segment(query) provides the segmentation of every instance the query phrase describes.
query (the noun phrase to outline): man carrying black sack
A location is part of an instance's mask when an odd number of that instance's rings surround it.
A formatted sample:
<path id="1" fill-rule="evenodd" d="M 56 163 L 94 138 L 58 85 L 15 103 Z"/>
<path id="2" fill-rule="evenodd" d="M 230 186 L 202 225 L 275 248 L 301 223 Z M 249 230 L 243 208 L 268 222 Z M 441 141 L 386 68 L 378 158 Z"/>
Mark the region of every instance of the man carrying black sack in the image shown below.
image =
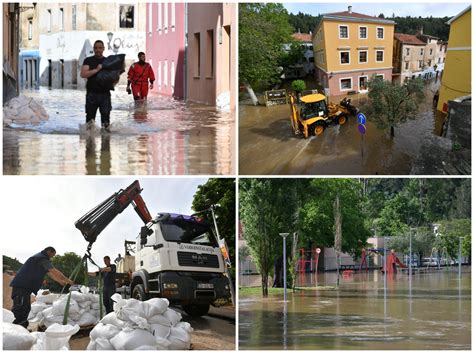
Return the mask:
<path id="1" fill-rule="evenodd" d="M 110 113 L 112 108 L 110 90 L 99 85 L 97 81 L 97 74 L 102 68 L 102 64 L 106 57 L 103 56 L 104 48 L 104 43 L 100 40 L 94 41 L 94 56 L 88 57 L 85 59 L 81 68 L 80 76 L 87 79 L 86 88 L 86 120 L 87 128 L 90 129 L 94 125 L 97 109 L 100 109 L 102 129 L 110 132 Z"/>
<path id="2" fill-rule="evenodd" d="M 30 257 L 20 269 L 11 282 L 13 306 L 12 311 L 15 317 L 14 323 L 22 326 L 28 328 L 28 318 L 31 307 L 31 293 L 37 294 L 43 283 L 44 277 L 46 274 L 61 285 L 74 284 L 74 282 L 68 278 L 60 271 L 52 266 L 51 259 L 56 255 L 56 250 L 52 247 L 46 247 L 44 250 Z"/>

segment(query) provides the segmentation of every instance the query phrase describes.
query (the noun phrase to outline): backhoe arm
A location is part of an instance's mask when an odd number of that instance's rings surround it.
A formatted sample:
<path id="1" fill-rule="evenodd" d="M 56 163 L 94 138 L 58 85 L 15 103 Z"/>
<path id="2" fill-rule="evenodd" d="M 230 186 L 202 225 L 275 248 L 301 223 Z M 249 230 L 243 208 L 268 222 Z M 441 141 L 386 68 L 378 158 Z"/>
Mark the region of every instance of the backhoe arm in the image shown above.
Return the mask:
<path id="1" fill-rule="evenodd" d="M 111 196 L 94 208 L 88 212 L 77 221 L 75 223 L 76 228 L 79 229 L 86 240 L 90 245 L 95 242 L 98 236 L 110 223 L 115 217 L 131 204 L 133 204 L 135 210 L 141 219 L 145 224 L 151 221 L 152 219 L 151 215 L 143 199 L 140 194 L 142 190 L 138 181 L 136 180 L 124 190 L 120 190 Z"/>

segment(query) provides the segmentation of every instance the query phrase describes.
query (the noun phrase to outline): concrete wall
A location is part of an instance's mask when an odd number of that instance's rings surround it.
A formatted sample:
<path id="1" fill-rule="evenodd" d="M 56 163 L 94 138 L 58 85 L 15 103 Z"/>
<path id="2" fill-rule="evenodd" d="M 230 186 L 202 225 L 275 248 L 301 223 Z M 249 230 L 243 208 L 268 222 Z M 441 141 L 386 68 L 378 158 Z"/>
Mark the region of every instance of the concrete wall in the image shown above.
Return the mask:
<path id="1" fill-rule="evenodd" d="M 12 98 L 18 95 L 18 64 L 19 42 L 19 4 L 8 3 L 3 3 L 3 52 L 3 105 Z"/>
<path id="2" fill-rule="evenodd" d="M 185 36 L 185 9 L 186 5 L 183 3 L 147 3 L 146 28 L 146 47 L 147 61 L 152 65 L 156 78 L 154 90 L 161 94 L 181 98 L 185 98 Z"/>

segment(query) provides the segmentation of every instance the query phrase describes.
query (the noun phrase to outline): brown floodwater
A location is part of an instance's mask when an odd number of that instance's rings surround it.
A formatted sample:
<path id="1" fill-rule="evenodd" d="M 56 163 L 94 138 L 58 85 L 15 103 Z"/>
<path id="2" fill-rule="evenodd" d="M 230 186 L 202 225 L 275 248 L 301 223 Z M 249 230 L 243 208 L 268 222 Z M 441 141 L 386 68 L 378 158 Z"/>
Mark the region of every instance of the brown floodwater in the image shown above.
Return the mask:
<path id="1" fill-rule="evenodd" d="M 188 104 L 158 95 L 151 95 L 146 107 L 136 108 L 131 97 L 121 90 L 112 93 L 111 133 L 101 133 L 100 128 L 100 113 L 96 118 L 96 129 L 88 132 L 85 128 L 85 92 L 76 90 L 42 89 L 22 92 L 22 94 L 41 100 L 50 117 L 47 121 L 37 125 L 22 126 L 18 125 L 4 126 L 3 137 L 3 174 L 34 174 L 117 175 L 147 174 L 156 175 L 213 174 L 235 174 L 235 113 L 217 111 L 212 107 L 194 104 Z"/>
<path id="2" fill-rule="evenodd" d="M 288 290 L 288 299 L 285 306 L 282 295 L 273 295 L 266 299 L 256 296 L 241 296 L 239 300 L 239 349 L 294 350 L 448 350 L 471 350 L 471 272 L 463 273 L 460 281 L 457 273 L 444 270 L 434 273 L 414 275 L 410 282 L 408 275 L 400 274 L 388 278 L 385 292 L 383 276 L 377 271 L 342 277 L 339 289 L 316 290 L 312 289 L 294 292 Z M 327 274 L 308 274 L 299 279 L 301 285 L 312 288 L 317 284 L 335 286 L 335 273 Z"/>
<path id="3" fill-rule="evenodd" d="M 410 174 L 415 161 L 421 156 L 420 148 L 434 139 L 435 135 L 440 133 L 443 116 L 432 108 L 433 96 L 440 82 L 433 81 L 425 84 L 425 98 L 415 119 L 404 123 L 395 129 L 395 137 L 391 139 L 389 131 L 380 131 L 369 120 L 366 126 L 367 132 L 363 138 L 357 128 L 357 118 L 351 117 L 345 125 L 328 127 L 321 135 L 305 139 L 294 135 L 290 122 L 290 105 L 262 106 L 253 106 L 246 102 L 241 102 L 239 106 L 239 173 L 245 175 L 282 174 L 287 175 L 304 175 L 315 174 L 320 175 L 399 174 Z M 351 96 L 353 104 L 358 107 L 368 99 L 366 95 Z M 341 97 L 337 97 L 330 100 L 338 102 Z"/>

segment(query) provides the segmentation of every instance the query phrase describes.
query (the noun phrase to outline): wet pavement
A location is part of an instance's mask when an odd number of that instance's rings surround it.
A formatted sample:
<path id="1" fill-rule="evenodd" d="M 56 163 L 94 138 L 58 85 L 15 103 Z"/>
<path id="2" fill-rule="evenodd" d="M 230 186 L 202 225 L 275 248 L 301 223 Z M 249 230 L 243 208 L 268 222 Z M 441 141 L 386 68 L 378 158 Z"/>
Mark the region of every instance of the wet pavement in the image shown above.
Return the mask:
<path id="1" fill-rule="evenodd" d="M 235 113 L 217 112 L 214 107 L 185 103 L 155 94 L 150 95 L 147 106 L 135 108 L 132 97 L 119 87 L 112 95 L 111 133 L 100 131 L 100 113 L 96 118 L 96 129 L 88 132 L 85 128 L 85 92 L 76 90 L 51 90 L 43 87 L 38 90 L 20 92 L 22 94 L 41 100 L 50 116 L 49 120 L 36 125 L 23 126 L 17 125 L 4 127 L 3 136 L 3 174 L 101 175 L 131 175 L 135 174 L 168 175 L 199 174 L 235 174 Z"/>
<path id="2" fill-rule="evenodd" d="M 408 275 L 400 274 L 387 278 L 387 289 L 385 293 L 383 277 L 379 271 L 352 275 L 341 279 L 340 289 L 318 290 L 312 289 L 294 292 L 289 289 L 286 311 L 282 295 L 275 295 L 263 300 L 260 296 L 241 296 L 239 300 L 239 349 L 261 349 L 272 350 L 276 349 L 303 350 L 349 349 L 360 350 L 471 350 L 471 273 L 463 273 L 460 282 L 457 272 L 442 271 L 434 273 L 414 275 L 410 284 Z M 304 281 L 306 286 L 325 285 L 335 285 L 335 273 L 326 274 L 305 275 Z"/>
<path id="3" fill-rule="evenodd" d="M 241 102 L 239 106 L 239 173 L 245 175 L 279 174 L 290 175 L 343 175 L 410 174 L 416 160 L 420 160 L 421 147 L 436 139 L 441 130 L 443 115 L 433 110 L 432 103 L 433 96 L 440 82 L 433 81 L 425 85 L 425 97 L 417 117 L 395 128 L 395 137 L 391 139 L 389 130 L 385 131 L 378 130 L 370 121 L 366 124 L 367 131 L 363 138 L 357 129 L 357 118 L 351 116 L 345 125 L 328 127 L 321 136 L 313 136 L 308 139 L 294 136 L 290 122 L 290 105 L 262 106 L 253 106 L 246 102 Z M 350 97 L 354 105 L 359 107 L 368 100 L 366 95 L 355 95 Z M 339 97 L 333 101 L 340 101 Z"/>

